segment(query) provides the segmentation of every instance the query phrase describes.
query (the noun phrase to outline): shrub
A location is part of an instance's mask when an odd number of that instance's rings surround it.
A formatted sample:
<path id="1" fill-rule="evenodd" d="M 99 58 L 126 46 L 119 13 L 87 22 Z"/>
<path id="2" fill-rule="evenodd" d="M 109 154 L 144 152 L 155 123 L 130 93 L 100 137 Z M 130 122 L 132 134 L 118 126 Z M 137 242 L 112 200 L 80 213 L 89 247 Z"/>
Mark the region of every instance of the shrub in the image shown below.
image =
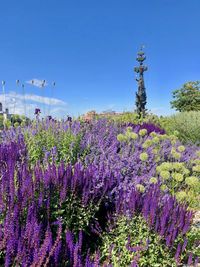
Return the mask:
<path id="1" fill-rule="evenodd" d="M 177 135 L 180 140 L 184 143 L 193 143 L 197 145 L 200 145 L 200 111 L 192 111 L 188 112 L 184 112 L 178 113 L 172 116 L 160 119 L 161 128 L 162 127 L 165 129 L 168 134 L 173 134 Z"/>

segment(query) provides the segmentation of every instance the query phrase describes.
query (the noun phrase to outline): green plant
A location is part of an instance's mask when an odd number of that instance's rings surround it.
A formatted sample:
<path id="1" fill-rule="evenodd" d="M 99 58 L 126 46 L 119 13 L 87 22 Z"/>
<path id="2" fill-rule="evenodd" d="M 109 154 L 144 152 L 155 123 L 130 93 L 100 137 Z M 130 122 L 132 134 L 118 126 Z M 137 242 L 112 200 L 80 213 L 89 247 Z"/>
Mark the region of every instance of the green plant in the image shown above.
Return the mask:
<path id="1" fill-rule="evenodd" d="M 192 111 L 188 112 L 182 112 L 168 117 L 160 118 L 160 123 L 161 127 L 165 129 L 168 134 L 175 134 L 183 143 L 187 143 L 191 142 L 196 144 L 199 145 L 200 143 L 200 111 Z"/>
<path id="2" fill-rule="evenodd" d="M 173 96 L 174 100 L 172 101 L 171 102 L 171 107 L 181 112 L 186 111 L 199 111 L 200 109 L 200 82 L 198 81 L 194 81 L 196 82 L 188 82 L 183 85 L 180 89 L 173 91 Z"/>
<path id="3" fill-rule="evenodd" d="M 56 161 L 58 163 L 62 161 L 67 162 L 75 163 L 80 152 L 81 133 L 74 135 L 71 130 L 55 132 L 51 127 L 47 130 L 42 129 L 35 134 L 31 134 L 31 133 L 25 130 L 25 138 L 28 150 L 30 164 L 34 164 L 38 161 L 46 160 L 50 162 Z"/>
<path id="4" fill-rule="evenodd" d="M 124 216 L 117 220 L 116 224 L 110 232 L 104 234 L 103 239 L 101 250 L 102 254 L 102 262 L 108 262 L 115 267 L 119 266 L 123 267 L 130 266 L 131 262 L 135 261 L 138 262 L 139 266 L 148 266 L 161 267 L 168 266 L 172 267 L 176 265 L 173 253 L 168 249 L 159 236 L 149 229 L 147 224 L 144 219 L 140 216 L 136 216 L 131 219 Z"/>

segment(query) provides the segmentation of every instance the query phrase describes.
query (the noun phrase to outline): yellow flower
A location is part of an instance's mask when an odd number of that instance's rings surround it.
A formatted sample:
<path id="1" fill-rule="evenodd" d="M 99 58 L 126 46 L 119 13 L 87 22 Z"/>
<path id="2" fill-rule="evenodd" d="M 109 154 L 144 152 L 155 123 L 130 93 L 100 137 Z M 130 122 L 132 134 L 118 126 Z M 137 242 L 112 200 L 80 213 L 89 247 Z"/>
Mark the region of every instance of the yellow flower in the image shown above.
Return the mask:
<path id="1" fill-rule="evenodd" d="M 118 134 L 117 136 L 117 140 L 120 142 L 126 141 L 126 136 L 122 134 Z"/>
<path id="2" fill-rule="evenodd" d="M 195 172 L 200 172 L 200 165 L 195 165 L 197 166 L 193 166 L 192 170 Z"/>
<path id="3" fill-rule="evenodd" d="M 195 187 L 199 186 L 199 178 L 195 176 L 189 176 L 191 177 L 187 177 L 185 180 L 185 182 L 188 186 L 192 187 Z"/>
<path id="4" fill-rule="evenodd" d="M 178 151 L 180 152 L 184 152 L 185 151 L 185 147 L 182 145 L 180 146 L 178 146 Z"/>
<path id="5" fill-rule="evenodd" d="M 143 161 L 149 160 L 148 159 L 148 154 L 144 152 L 140 154 L 140 160 Z"/>
<path id="6" fill-rule="evenodd" d="M 142 193 L 145 192 L 145 187 L 141 184 L 137 184 L 136 187 L 138 191 Z"/>
<path id="7" fill-rule="evenodd" d="M 168 189 L 167 185 L 163 184 L 162 184 L 160 188 L 163 192 L 164 191 Z"/>
<path id="8" fill-rule="evenodd" d="M 176 193 L 176 196 L 177 200 L 182 201 L 186 199 L 187 197 L 187 193 L 184 191 L 180 191 Z"/>
<path id="9" fill-rule="evenodd" d="M 139 137 L 138 136 L 136 133 L 132 132 L 130 134 L 130 138 L 134 140 L 135 140 Z"/>
<path id="10" fill-rule="evenodd" d="M 178 182 L 182 182 L 184 179 L 184 178 L 183 174 L 179 173 L 175 173 L 171 176 Z"/>
<path id="11" fill-rule="evenodd" d="M 151 177 L 149 181 L 150 181 L 151 184 L 156 184 L 158 181 L 156 177 Z"/>
<path id="12" fill-rule="evenodd" d="M 199 158 L 200 156 L 200 150 L 198 151 L 196 151 L 196 154 Z"/>
<path id="13" fill-rule="evenodd" d="M 149 139 L 148 139 L 143 143 L 142 147 L 146 149 L 147 148 L 151 146 L 152 145 L 152 141 Z"/>
<path id="14" fill-rule="evenodd" d="M 172 169 L 172 164 L 169 162 L 164 162 L 160 165 L 162 169 L 163 170 L 167 170 L 167 171 Z"/>
<path id="15" fill-rule="evenodd" d="M 132 127 L 127 127 L 126 130 L 128 132 L 132 132 Z"/>
<path id="16" fill-rule="evenodd" d="M 160 149 L 154 148 L 152 151 L 153 154 L 158 154 L 159 150 Z"/>
<path id="17" fill-rule="evenodd" d="M 158 142 L 160 141 L 158 137 L 157 136 L 153 138 L 152 141 L 154 144 L 160 143 Z"/>
<path id="18" fill-rule="evenodd" d="M 160 172 L 160 176 L 165 180 L 169 179 L 170 177 L 170 173 L 171 172 L 167 171 L 164 170 Z"/>
<path id="19" fill-rule="evenodd" d="M 147 134 L 147 130 L 145 129 L 141 129 L 139 132 L 140 137 L 141 136 L 145 136 Z"/>
<path id="20" fill-rule="evenodd" d="M 150 135 L 152 137 L 156 137 L 157 135 L 157 133 L 155 132 L 151 132 Z"/>

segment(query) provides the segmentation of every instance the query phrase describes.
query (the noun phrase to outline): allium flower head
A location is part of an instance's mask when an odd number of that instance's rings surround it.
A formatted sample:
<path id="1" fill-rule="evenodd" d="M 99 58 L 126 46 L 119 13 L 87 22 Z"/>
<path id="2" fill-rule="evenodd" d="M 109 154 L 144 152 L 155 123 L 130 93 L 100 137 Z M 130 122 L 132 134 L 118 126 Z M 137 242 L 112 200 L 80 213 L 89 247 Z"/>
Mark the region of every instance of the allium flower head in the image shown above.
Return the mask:
<path id="1" fill-rule="evenodd" d="M 150 135 L 152 137 L 157 137 L 159 135 L 155 132 L 151 132 Z"/>
<path id="2" fill-rule="evenodd" d="M 160 188 L 162 191 L 166 191 L 168 189 L 167 185 L 163 184 L 162 184 Z"/>
<path id="3" fill-rule="evenodd" d="M 196 154 L 199 158 L 200 156 L 200 150 L 198 150 L 197 152 L 196 150 Z"/>
<path id="4" fill-rule="evenodd" d="M 141 129 L 139 132 L 140 137 L 141 136 L 145 136 L 147 134 L 147 130 L 145 129 Z"/>
<path id="5" fill-rule="evenodd" d="M 132 132 L 132 127 L 127 127 L 126 131 L 128 132 Z"/>
<path id="6" fill-rule="evenodd" d="M 200 184 L 199 179 L 199 178 L 195 176 L 189 176 L 191 177 L 187 177 L 185 180 L 185 183 L 190 187 L 195 187 L 199 186 L 199 182 Z"/>
<path id="7" fill-rule="evenodd" d="M 182 201 L 184 201 L 187 197 L 187 193 L 184 191 L 180 191 L 176 193 L 176 196 L 177 200 Z"/>
<path id="8" fill-rule="evenodd" d="M 151 177 L 149 181 L 150 181 L 151 184 L 156 184 L 158 181 L 156 177 Z"/>
<path id="9" fill-rule="evenodd" d="M 175 173 L 173 174 L 172 175 L 172 176 L 174 179 L 175 180 L 178 182 L 182 182 L 184 179 L 184 178 L 183 174 L 179 173 Z"/>
<path id="10" fill-rule="evenodd" d="M 125 135 L 121 134 L 119 134 L 117 135 L 117 139 L 119 142 L 123 142 L 127 140 Z"/>
<path id="11" fill-rule="evenodd" d="M 200 165 L 195 165 L 197 166 L 193 166 L 192 170 L 195 172 L 200 172 Z"/>
<path id="12" fill-rule="evenodd" d="M 141 184 L 137 184 L 136 187 L 138 191 L 142 193 L 145 192 L 145 187 Z"/>
<path id="13" fill-rule="evenodd" d="M 160 139 L 159 140 L 158 136 L 157 136 L 153 138 L 152 141 L 155 145 L 156 144 L 159 143 Z"/>
<path id="14" fill-rule="evenodd" d="M 152 153 L 156 155 L 157 154 L 159 153 L 159 149 L 155 148 L 152 150 Z"/>
<path id="15" fill-rule="evenodd" d="M 179 152 L 184 152 L 185 151 L 185 147 L 183 145 L 179 145 L 181 146 L 177 146 L 179 147 L 177 148 Z"/>
<path id="16" fill-rule="evenodd" d="M 171 172 L 167 171 L 164 170 L 160 172 L 160 176 L 164 179 L 162 180 L 166 180 L 170 178 L 170 173 Z"/>
<path id="17" fill-rule="evenodd" d="M 137 134 L 133 132 L 130 133 L 130 138 L 134 140 L 136 140 L 138 138 L 138 134 Z"/>
<path id="18" fill-rule="evenodd" d="M 151 146 L 153 144 L 151 139 L 147 139 L 142 145 L 142 147 L 146 149 L 147 148 Z"/>
<path id="19" fill-rule="evenodd" d="M 159 172 L 163 170 L 168 171 L 172 170 L 173 166 L 172 167 L 172 163 L 168 162 L 164 162 L 159 166 L 158 167 L 160 168 L 157 168 L 158 173 Z"/>
<path id="20" fill-rule="evenodd" d="M 140 159 L 141 161 L 145 161 L 148 160 L 148 154 L 145 152 L 144 152 L 140 154 Z"/>

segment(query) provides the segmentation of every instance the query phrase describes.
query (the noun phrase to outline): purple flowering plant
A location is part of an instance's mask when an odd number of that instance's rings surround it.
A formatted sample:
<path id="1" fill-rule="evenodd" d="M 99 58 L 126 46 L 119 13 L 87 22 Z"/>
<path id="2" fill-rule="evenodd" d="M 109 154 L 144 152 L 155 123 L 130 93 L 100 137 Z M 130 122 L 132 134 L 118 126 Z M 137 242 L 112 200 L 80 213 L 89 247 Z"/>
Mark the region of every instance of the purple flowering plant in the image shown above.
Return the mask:
<path id="1" fill-rule="evenodd" d="M 184 190 L 191 193 L 191 189 L 195 179 L 186 179 L 193 174 L 198 178 L 198 148 L 189 146 L 181 147 L 181 143 L 173 136 L 168 136 L 156 129 L 121 126 L 106 120 L 92 121 L 88 124 L 77 121 L 65 121 L 43 120 L 23 128 L 10 129 L 1 133 L 0 158 L 0 264 L 6 266 L 112 266 L 117 251 L 121 251 L 120 258 L 122 265 L 131 257 L 130 266 L 152 266 L 159 263 L 164 266 L 166 260 L 173 264 L 198 263 L 199 250 L 194 248 L 198 241 L 198 234 L 192 235 L 191 229 L 194 212 L 190 210 L 187 203 L 178 199 L 175 191 Z M 175 188 L 174 195 L 170 186 L 173 176 L 179 181 Z M 124 234 L 128 228 L 127 237 L 118 242 L 117 237 L 123 228 Z M 184 164 L 185 177 L 182 182 L 179 162 Z M 171 165 L 175 166 L 178 170 L 180 175 L 175 175 Z M 159 251 L 158 257 L 149 257 Z M 114 238 L 111 234 L 114 228 Z M 140 265 L 143 260 L 146 265 Z M 166 167 L 172 168 L 167 172 Z M 135 234 L 140 231 L 141 236 Z"/>

